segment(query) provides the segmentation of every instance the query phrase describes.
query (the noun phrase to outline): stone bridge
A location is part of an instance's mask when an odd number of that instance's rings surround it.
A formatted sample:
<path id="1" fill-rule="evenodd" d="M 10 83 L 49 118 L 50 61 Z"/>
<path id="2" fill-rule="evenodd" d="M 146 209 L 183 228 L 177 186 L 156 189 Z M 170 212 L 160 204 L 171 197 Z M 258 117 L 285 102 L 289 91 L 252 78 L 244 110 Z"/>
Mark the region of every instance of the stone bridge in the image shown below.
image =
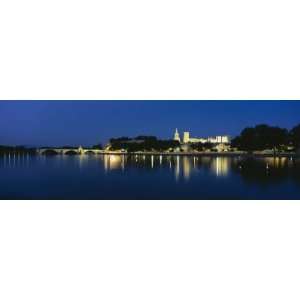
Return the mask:
<path id="1" fill-rule="evenodd" d="M 37 153 L 40 154 L 44 154 L 52 152 L 52 153 L 61 154 L 99 154 L 104 152 L 104 151 L 99 149 L 95 149 L 79 147 L 80 148 L 41 148 L 37 150 Z"/>

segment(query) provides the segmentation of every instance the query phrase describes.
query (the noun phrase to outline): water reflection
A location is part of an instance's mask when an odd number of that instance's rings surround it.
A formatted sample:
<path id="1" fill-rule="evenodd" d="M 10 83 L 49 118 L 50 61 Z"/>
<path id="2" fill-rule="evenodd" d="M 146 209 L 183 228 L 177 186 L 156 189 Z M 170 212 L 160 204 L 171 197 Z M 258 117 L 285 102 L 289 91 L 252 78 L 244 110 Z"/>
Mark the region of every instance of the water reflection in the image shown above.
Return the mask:
<path id="1" fill-rule="evenodd" d="M 179 156 L 177 156 L 176 159 L 175 171 L 175 175 L 176 181 L 178 181 L 180 173 L 180 165 Z"/>
<path id="2" fill-rule="evenodd" d="M 183 157 L 182 161 L 183 171 L 183 176 L 185 180 L 188 180 L 190 177 L 192 169 L 191 164 L 191 158 L 189 157 Z"/>
<path id="3" fill-rule="evenodd" d="M 215 173 L 216 176 L 224 176 L 228 175 L 229 169 L 229 164 L 230 162 L 228 158 L 226 157 L 217 157 L 215 158 L 214 158 L 211 164 L 213 173 Z"/>
<path id="4" fill-rule="evenodd" d="M 300 173 L 299 164 L 296 159 L 292 159 L 285 157 L 269 157 L 267 158 L 250 158 L 241 160 L 238 165 L 238 169 L 236 164 L 232 164 L 233 171 L 238 172 L 244 180 L 250 183 L 254 183 L 265 186 L 268 185 L 287 181 L 291 179 L 293 180 L 300 181 Z"/>
<path id="5" fill-rule="evenodd" d="M 141 154 L 137 155 L 86 155 L 70 156 L 66 155 L 46 156 L 15 154 L 0 155 L 0 199 L 18 199 L 22 198 L 35 199 L 163 199 L 300 199 L 300 158 L 278 158 L 271 157 L 265 158 L 210 156 L 152 155 Z"/>
<path id="6" fill-rule="evenodd" d="M 201 172 L 220 178 L 224 178 L 229 177 L 232 172 L 247 181 L 259 181 L 263 182 L 268 181 L 279 180 L 289 175 L 298 177 L 299 171 L 296 167 L 296 160 L 284 157 L 280 158 L 268 157 L 270 158 L 255 158 L 229 157 L 219 157 L 209 156 L 205 157 L 189 156 L 185 156 L 139 155 L 130 156 L 124 155 L 104 155 L 101 158 L 105 171 L 124 170 L 128 168 L 157 170 L 163 168 L 174 174 L 175 181 L 179 181 L 182 177 L 183 180 L 188 181 L 194 176 Z"/>
<path id="7" fill-rule="evenodd" d="M 209 173 L 218 177 L 221 176 L 227 176 L 229 172 L 231 159 L 224 157 L 207 157 L 185 156 L 180 156 L 178 155 L 174 156 L 152 155 L 136 155 L 132 156 L 122 155 L 104 155 L 100 157 L 106 172 L 110 171 L 131 168 L 156 169 L 164 168 L 168 169 L 173 173 L 177 182 L 181 178 L 187 181 L 192 177 L 193 172 L 197 173 L 201 168 L 206 169 Z"/>
<path id="8" fill-rule="evenodd" d="M 79 169 L 82 169 L 87 161 L 89 157 L 89 155 L 80 155 L 78 156 L 79 158 Z M 60 156 L 58 157 L 62 157 L 62 159 L 66 160 L 68 157 L 65 155 Z"/>
<path id="9" fill-rule="evenodd" d="M 199 176 L 212 176 L 217 180 L 237 176 L 246 182 L 264 185 L 285 181 L 291 179 L 300 182 L 300 172 L 299 159 L 288 157 L 274 157 L 256 158 L 236 157 L 214 156 L 207 156 L 153 155 L 146 155 L 142 154 L 138 155 L 82 155 L 70 157 L 66 155 L 60 155 L 49 158 L 45 156 L 34 156 L 27 154 L 8 154 L 0 156 L 0 168 L 10 168 L 25 167 L 30 168 L 34 160 L 40 165 L 46 167 L 51 165 L 58 168 L 62 165 L 68 165 L 71 161 L 75 161 L 80 170 L 83 171 L 93 165 L 103 169 L 106 173 L 121 171 L 125 174 L 127 169 L 139 170 L 153 172 L 160 172 L 166 176 L 170 176 L 174 178 L 177 183 L 181 180 L 188 181 Z"/>
<path id="10" fill-rule="evenodd" d="M 267 157 L 266 159 L 265 157 L 266 165 L 266 166 L 270 167 L 279 168 L 285 167 L 287 162 L 288 162 L 288 159 L 285 157 Z"/>
<path id="11" fill-rule="evenodd" d="M 6 154 L 0 155 L 0 167 L 9 168 L 15 168 L 29 166 L 30 162 L 30 160 L 34 157 L 27 153 L 10 153 Z"/>
<path id="12" fill-rule="evenodd" d="M 125 166 L 125 159 L 124 155 L 104 155 L 103 157 L 104 167 L 105 171 L 121 169 L 124 170 Z"/>

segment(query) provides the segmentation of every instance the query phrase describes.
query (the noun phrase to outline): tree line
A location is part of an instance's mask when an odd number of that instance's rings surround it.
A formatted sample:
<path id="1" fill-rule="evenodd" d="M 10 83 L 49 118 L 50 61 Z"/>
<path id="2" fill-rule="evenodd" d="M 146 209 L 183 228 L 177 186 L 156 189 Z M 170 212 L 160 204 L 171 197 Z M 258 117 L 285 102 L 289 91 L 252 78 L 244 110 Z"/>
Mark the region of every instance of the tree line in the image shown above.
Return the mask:
<path id="1" fill-rule="evenodd" d="M 180 143 L 178 141 L 172 140 L 161 140 L 154 136 L 137 136 L 139 137 L 132 138 L 126 137 L 114 138 L 110 139 L 110 145 L 109 149 L 113 151 L 118 150 L 126 150 L 127 152 L 148 151 L 164 151 L 178 147 L 180 147 Z"/>
<path id="2" fill-rule="evenodd" d="M 23 146 L 14 146 L 0 145 L 0 154 L 12 153 L 17 154 L 34 154 L 36 152 L 35 148 L 30 148 Z"/>
<path id="3" fill-rule="evenodd" d="M 253 127 L 247 127 L 243 129 L 239 136 L 235 137 L 231 142 L 231 147 L 234 148 L 245 151 L 259 151 L 269 149 L 274 151 L 274 153 L 278 151 L 293 151 L 299 149 L 300 145 L 300 124 L 296 126 L 290 130 L 283 128 L 275 126 L 270 126 L 265 124 L 261 124 Z"/>

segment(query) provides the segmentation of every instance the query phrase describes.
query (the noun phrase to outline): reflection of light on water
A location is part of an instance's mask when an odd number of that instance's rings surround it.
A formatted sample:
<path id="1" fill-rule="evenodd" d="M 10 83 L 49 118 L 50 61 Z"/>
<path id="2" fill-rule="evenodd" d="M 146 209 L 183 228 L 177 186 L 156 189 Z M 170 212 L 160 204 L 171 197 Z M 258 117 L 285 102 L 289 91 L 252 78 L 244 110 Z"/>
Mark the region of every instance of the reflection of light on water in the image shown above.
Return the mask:
<path id="1" fill-rule="evenodd" d="M 83 154 L 80 154 L 79 157 L 79 168 L 81 169 L 83 165 L 83 164 L 86 160 L 88 156 Z"/>
<path id="2" fill-rule="evenodd" d="M 105 171 L 110 170 L 112 170 L 120 168 L 124 169 L 124 166 L 125 164 L 123 156 L 117 155 L 104 155 L 104 167 Z"/>
<path id="3" fill-rule="evenodd" d="M 151 168 L 155 167 L 154 166 L 154 157 L 155 156 L 151 155 Z"/>
<path id="4" fill-rule="evenodd" d="M 123 154 L 122 156 L 122 168 L 123 172 L 125 168 L 125 158 Z"/>
<path id="5" fill-rule="evenodd" d="M 109 167 L 108 165 L 109 161 L 108 163 L 109 160 L 108 155 L 104 155 L 103 159 L 104 161 L 104 170 L 107 171 Z"/>
<path id="6" fill-rule="evenodd" d="M 10 167 L 10 155 L 6 155 L 5 153 L 3 163 L 4 163 L 4 167 Z"/>
<path id="7" fill-rule="evenodd" d="M 268 169 L 270 167 L 276 168 L 280 168 L 284 166 L 287 162 L 287 157 L 268 157 L 266 159 L 265 157 L 266 164 L 268 165 Z"/>
<path id="8" fill-rule="evenodd" d="M 160 155 L 160 166 L 162 163 L 162 155 Z"/>
<path id="9" fill-rule="evenodd" d="M 196 157 L 193 157 L 194 169 L 196 166 Z"/>
<path id="10" fill-rule="evenodd" d="M 187 180 L 190 178 L 192 169 L 192 162 L 190 157 L 184 156 L 182 157 L 176 156 L 175 165 L 175 169 L 174 167 L 175 173 L 175 177 L 176 181 L 178 181 L 181 173 L 181 162 L 182 164 L 182 175 L 185 180 Z M 171 169 L 172 167 L 172 163 L 170 159 L 169 166 Z"/>
<path id="11" fill-rule="evenodd" d="M 177 156 L 176 159 L 175 173 L 175 177 L 176 181 L 179 179 L 180 169 L 179 156 Z"/>
<path id="12" fill-rule="evenodd" d="M 110 155 L 109 158 L 109 166 L 110 170 L 120 168 L 121 164 L 121 157 L 118 155 Z"/>
<path id="13" fill-rule="evenodd" d="M 216 157 L 214 161 L 213 160 L 212 168 L 216 175 L 217 176 L 226 176 L 228 174 L 229 168 L 229 159 L 225 157 Z"/>
<path id="14" fill-rule="evenodd" d="M 191 168 L 191 163 L 189 157 L 183 157 L 183 175 L 186 180 L 188 180 L 190 178 Z"/>

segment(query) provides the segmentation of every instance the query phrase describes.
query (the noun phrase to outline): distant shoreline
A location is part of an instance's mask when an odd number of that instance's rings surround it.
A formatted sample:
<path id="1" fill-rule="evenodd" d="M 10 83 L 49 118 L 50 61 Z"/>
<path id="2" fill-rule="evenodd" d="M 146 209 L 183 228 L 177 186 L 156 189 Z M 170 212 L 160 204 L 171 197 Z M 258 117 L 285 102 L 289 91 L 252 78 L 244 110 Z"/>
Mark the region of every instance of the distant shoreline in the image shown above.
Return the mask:
<path id="1" fill-rule="evenodd" d="M 289 157 L 296 158 L 300 157 L 300 153 L 290 152 L 292 153 L 283 152 L 285 153 L 275 153 L 277 154 L 269 153 L 261 153 L 257 152 L 253 153 L 241 152 L 125 152 L 109 151 L 97 150 L 100 151 L 92 155 L 108 155 L 131 156 L 172 156 L 179 156 L 214 157 L 250 157 L 248 158 L 255 157 Z M 65 154 L 61 153 L 47 154 L 34 152 L 4 153 L 0 152 L 0 156 L 13 155 L 43 155 L 48 156 L 55 155 L 53 156 L 60 155 L 82 155 L 79 153 Z M 88 153 L 83 155 L 89 155 Z"/>
<path id="2" fill-rule="evenodd" d="M 110 151 L 108 152 L 103 152 L 100 154 L 109 155 L 125 155 L 129 156 L 136 155 L 145 155 L 150 156 L 148 155 L 159 156 L 210 156 L 215 157 L 219 156 L 228 157 L 240 157 L 238 156 L 247 157 L 300 157 L 300 154 L 294 153 L 276 153 L 275 155 L 270 153 L 256 153 L 234 152 L 172 152 L 168 153 L 164 152 L 133 152 L 129 153 L 123 152 L 114 152 Z"/>

